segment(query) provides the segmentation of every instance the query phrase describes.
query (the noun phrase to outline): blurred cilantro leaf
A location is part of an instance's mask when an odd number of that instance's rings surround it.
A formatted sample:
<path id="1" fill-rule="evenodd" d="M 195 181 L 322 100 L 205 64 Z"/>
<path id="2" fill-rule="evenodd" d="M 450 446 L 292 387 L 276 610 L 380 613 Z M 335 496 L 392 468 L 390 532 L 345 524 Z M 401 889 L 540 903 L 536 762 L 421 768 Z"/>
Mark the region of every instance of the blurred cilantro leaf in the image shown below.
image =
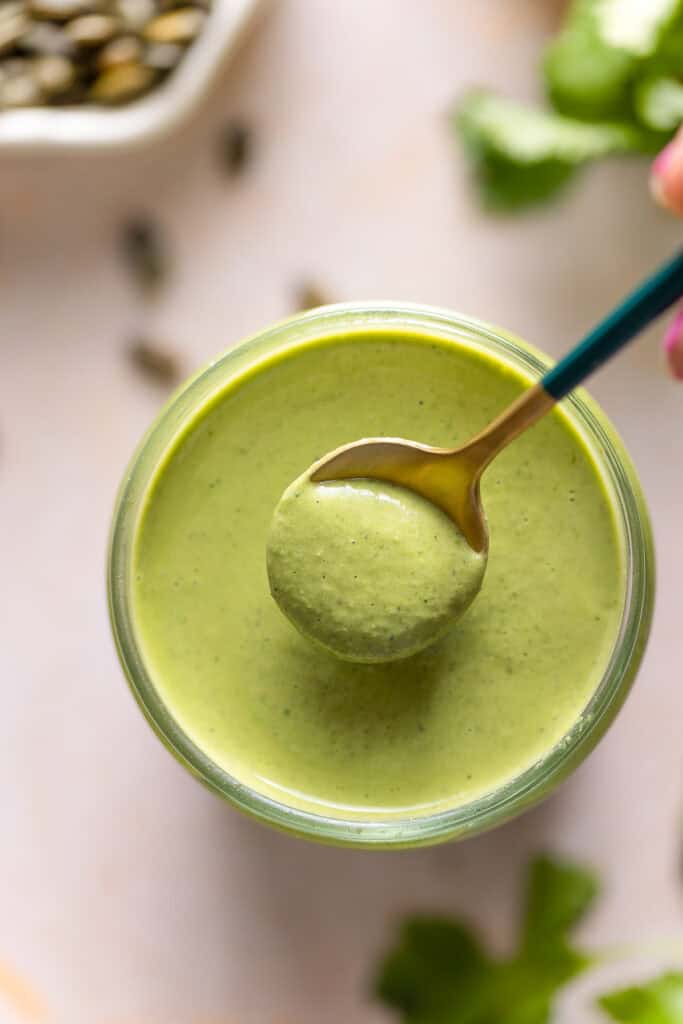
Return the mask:
<path id="1" fill-rule="evenodd" d="M 592 120 L 599 120 L 626 116 L 628 111 L 626 88 L 636 62 L 635 56 L 613 46 L 602 37 L 597 16 L 598 3 L 594 0 L 574 0 L 562 30 L 547 49 L 544 62 L 544 72 L 548 96 L 555 109 L 569 116 Z"/>
<path id="2" fill-rule="evenodd" d="M 649 57 L 656 51 L 664 35 L 681 11 L 681 0 L 647 0 L 646 4 L 639 0 L 635 3 L 631 0 L 594 0 L 593 5 L 596 15 L 600 37 L 610 46 L 641 58 Z"/>
<path id="3" fill-rule="evenodd" d="M 494 209 L 511 211 L 546 200 L 562 190 L 584 163 L 615 153 L 657 153 L 683 121 L 683 0 L 572 0 L 560 32 L 545 50 L 544 71 L 546 92 L 554 110 L 547 111 L 530 108 L 479 89 L 466 94 L 454 121 L 472 161 L 485 205 Z"/>
<path id="4" fill-rule="evenodd" d="M 683 9 L 680 15 L 676 18 L 662 35 L 655 52 L 642 63 L 639 69 L 639 77 L 669 76 L 675 78 L 680 77 L 683 71 Z"/>
<path id="5" fill-rule="evenodd" d="M 574 0 L 561 31 L 546 51 L 544 66 L 547 92 L 554 107 L 567 115 L 594 121 L 617 118 L 624 119 L 632 117 L 630 86 L 643 65 L 656 55 L 675 25 L 681 10 L 681 0 L 649 0 L 635 5 L 632 0 Z"/>
<path id="6" fill-rule="evenodd" d="M 673 131 L 683 120 L 683 84 L 676 79 L 669 77 L 648 77 L 637 83 L 634 94 L 635 106 L 640 120 L 649 127 L 658 131 Z"/>
<path id="7" fill-rule="evenodd" d="M 517 951 L 507 959 L 498 959 L 487 952 L 472 929 L 463 923 L 436 917 L 413 917 L 404 924 L 397 943 L 381 965 L 375 984 L 375 992 L 384 1003 L 398 1011 L 404 1024 L 545 1024 L 549 1021 L 556 991 L 591 964 L 592 958 L 572 945 L 570 933 L 590 907 L 599 889 L 593 875 L 579 867 L 540 856 L 531 864 Z"/>
<path id="8" fill-rule="evenodd" d="M 484 90 L 474 90 L 465 96 L 455 115 L 455 123 L 471 158 L 483 199 L 490 208 L 505 211 L 545 200 L 564 186 L 580 166 L 590 160 L 615 153 L 657 151 L 651 134 L 631 124 L 605 123 L 595 125 L 550 112 L 532 109 Z"/>
<path id="9" fill-rule="evenodd" d="M 683 1024 L 683 972 L 672 972 L 663 975 L 641 986 L 635 986 L 613 992 L 600 998 L 598 1003 L 607 1013 L 611 1019 L 626 1024 Z"/>

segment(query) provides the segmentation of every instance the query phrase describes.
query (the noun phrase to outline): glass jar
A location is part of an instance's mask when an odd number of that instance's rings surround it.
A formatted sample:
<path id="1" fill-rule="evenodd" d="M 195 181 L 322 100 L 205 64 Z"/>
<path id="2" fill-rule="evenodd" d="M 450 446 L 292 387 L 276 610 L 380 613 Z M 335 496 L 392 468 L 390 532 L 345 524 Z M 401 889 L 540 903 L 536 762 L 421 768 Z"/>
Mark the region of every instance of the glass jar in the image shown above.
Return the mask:
<path id="1" fill-rule="evenodd" d="M 351 820 L 300 810 L 254 790 L 213 762 L 183 731 L 161 699 L 147 670 L 136 636 L 131 599 L 133 543 L 146 491 L 168 447 L 194 414 L 233 377 L 261 359 L 320 337 L 361 329 L 412 329 L 483 350 L 522 374 L 531 382 L 538 380 L 552 362 L 546 356 L 504 331 L 442 310 L 407 304 L 375 305 L 343 304 L 314 310 L 278 324 L 236 346 L 193 377 L 168 403 L 141 443 L 126 474 L 116 505 L 110 543 L 108 587 L 112 626 L 121 662 L 132 690 L 147 719 L 170 751 L 201 781 L 238 808 L 271 825 L 316 840 L 345 845 L 385 848 L 425 845 L 480 832 L 505 821 L 548 794 L 588 754 L 606 730 L 627 695 L 642 656 L 649 630 L 653 605 L 654 563 L 651 533 L 644 500 L 634 468 L 616 432 L 596 403 L 582 389 L 571 394 L 563 403 L 575 429 L 579 431 L 602 475 L 614 508 L 625 564 L 625 585 L 620 625 L 604 674 L 584 710 L 561 740 L 531 767 L 494 790 L 466 804 L 421 817 Z"/>

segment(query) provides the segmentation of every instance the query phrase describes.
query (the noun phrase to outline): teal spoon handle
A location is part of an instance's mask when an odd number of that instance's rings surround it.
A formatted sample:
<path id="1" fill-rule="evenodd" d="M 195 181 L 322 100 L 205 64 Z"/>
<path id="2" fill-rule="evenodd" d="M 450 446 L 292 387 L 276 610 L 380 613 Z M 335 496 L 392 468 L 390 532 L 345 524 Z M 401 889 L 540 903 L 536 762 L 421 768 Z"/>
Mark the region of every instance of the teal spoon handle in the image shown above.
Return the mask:
<path id="1" fill-rule="evenodd" d="M 545 374 L 540 383 L 542 388 L 557 401 L 578 385 L 623 347 L 683 295 L 683 250 L 636 289 L 552 369 Z"/>

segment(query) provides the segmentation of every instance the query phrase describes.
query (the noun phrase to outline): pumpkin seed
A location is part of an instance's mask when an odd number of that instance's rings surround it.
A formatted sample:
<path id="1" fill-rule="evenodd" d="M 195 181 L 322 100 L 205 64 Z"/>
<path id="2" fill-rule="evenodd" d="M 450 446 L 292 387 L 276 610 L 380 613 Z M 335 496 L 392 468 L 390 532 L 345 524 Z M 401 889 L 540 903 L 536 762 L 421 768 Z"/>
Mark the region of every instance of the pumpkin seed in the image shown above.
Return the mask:
<path id="1" fill-rule="evenodd" d="M 48 96 L 54 96 L 67 92 L 74 83 L 76 76 L 76 71 L 72 62 L 65 57 L 54 55 L 49 55 L 35 59 L 33 66 L 33 72 L 40 89 Z"/>
<path id="2" fill-rule="evenodd" d="M 310 281 L 303 281 L 295 288 L 295 310 L 299 311 L 303 311 L 332 303 L 333 301 L 325 291 L 314 282 Z"/>
<path id="3" fill-rule="evenodd" d="M 37 17 L 65 21 L 84 13 L 99 9 L 100 0 L 28 0 L 28 11 Z"/>
<path id="4" fill-rule="evenodd" d="M 243 172 L 251 159 L 253 148 L 253 133 L 249 127 L 244 121 L 236 119 L 227 122 L 219 134 L 217 151 L 219 162 L 228 176 L 234 177 Z"/>
<path id="5" fill-rule="evenodd" d="M 63 26 L 46 21 L 32 22 L 20 41 L 20 50 L 40 56 L 56 55 L 61 56 L 70 56 L 74 50 L 73 42 L 66 33 Z"/>
<path id="6" fill-rule="evenodd" d="M 133 340 L 128 349 L 128 355 L 132 364 L 140 373 L 158 384 L 165 386 L 171 386 L 180 380 L 182 375 L 180 363 L 178 357 L 172 352 L 156 342 L 144 337 Z"/>
<path id="7" fill-rule="evenodd" d="M 134 61 L 108 68 L 100 73 L 90 89 L 90 96 L 95 102 L 113 105 L 129 101 L 147 91 L 156 78 L 156 71 Z"/>
<path id="8" fill-rule="evenodd" d="M 201 30 L 206 18 L 206 13 L 196 7 L 182 7 L 158 16 L 150 21 L 144 28 L 143 35 L 149 42 L 187 44 L 194 40 Z"/>
<path id="9" fill-rule="evenodd" d="M 157 12 L 157 6 L 153 0 L 117 0 L 115 9 L 117 14 L 127 27 L 135 31 L 141 30 L 147 22 L 151 20 Z"/>
<path id="10" fill-rule="evenodd" d="M 0 108 L 10 109 L 34 106 L 39 103 L 42 98 L 42 92 L 38 83 L 31 73 L 28 71 L 23 73 L 13 74 L 7 77 L 0 87 Z"/>
<path id="11" fill-rule="evenodd" d="M 137 37 L 130 35 L 122 35 L 107 44 L 98 52 L 97 65 L 101 71 L 118 65 L 132 63 L 139 61 L 142 55 L 142 45 Z"/>
<path id="12" fill-rule="evenodd" d="M 13 3 L 0 8 L 0 56 L 12 50 L 22 38 L 28 27 L 28 19 L 19 5 Z"/>
<path id="13" fill-rule="evenodd" d="M 44 104 L 63 105 L 93 103 L 107 105 L 124 104 L 141 96 L 160 82 L 182 61 L 186 48 L 203 29 L 212 0 L 0 0 L 0 109 Z"/>
<path id="14" fill-rule="evenodd" d="M 153 43 L 148 45 L 144 57 L 144 63 L 158 71 L 165 72 L 172 70 L 179 62 L 182 58 L 184 50 L 181 46 L 173 43 Z"/>
<path id="15" fill-rule="evenodd" d="M 65 30 L 68 36 L 76 46 L 89 47 L 96 47 L 108 42 L 116 35 L 120 27 L 118 20 L 110 15 L 94 13 L 96 14 L 86 14 L 74 19 L 67 24 Z"/>
<path id="16" fill-rule="evenodd" d="M 149 292 L 158 288 L 163 281 L 167 270 L 166 252 L 161 232 L 157 224 L 150 219 L 141 217 L 130 221 L 122 227 L 121 246 L 123 256 L 129 270 L 141 290 Z"/>

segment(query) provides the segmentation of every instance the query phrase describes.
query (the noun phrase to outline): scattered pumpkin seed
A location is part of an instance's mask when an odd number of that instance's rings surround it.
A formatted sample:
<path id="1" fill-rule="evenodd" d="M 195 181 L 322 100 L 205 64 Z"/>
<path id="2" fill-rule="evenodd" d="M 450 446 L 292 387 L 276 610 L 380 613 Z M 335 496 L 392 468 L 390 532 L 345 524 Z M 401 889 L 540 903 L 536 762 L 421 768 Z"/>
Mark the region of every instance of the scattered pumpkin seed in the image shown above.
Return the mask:
<path id="1" fill-rule="evenodd" d="M 330 304 L 334 300 L 329 297 L 323 289 L 313 282 L 304 280 L 295 288 L 295 298 L 294 307 L 296 311 L 304 311 L 321 306 Z"/>
<path id="2" fill-rule="evenodd" d="M 162 284 L 167 272 L 167 261 L 165 248 L 159 226 L 149 218 L 136 218 L 124 225 L 121 238 L 121 249 L 125 263 L 138 286 L 144 292 L 152 292 Z"/>
<path id="3" fill-rule="evenodd" d="M 251 160 L 253 149 L 253 134 L 250 128 L 243 120 L 233 119 L 226 123 L 219 134 L 217 151 L 220 164 L 229 177 L 234 177 L 243 172 Z"/>
<path id="4" fill-rule="evenodd" d="M 128 355 L 132 364 L 138 372 L 156 383 L 167 387 L 178 383 L 182 375 L 181 365 L 177 355 L 156 342 L 144 337 L 133 340 L 128 349 Z"/>

